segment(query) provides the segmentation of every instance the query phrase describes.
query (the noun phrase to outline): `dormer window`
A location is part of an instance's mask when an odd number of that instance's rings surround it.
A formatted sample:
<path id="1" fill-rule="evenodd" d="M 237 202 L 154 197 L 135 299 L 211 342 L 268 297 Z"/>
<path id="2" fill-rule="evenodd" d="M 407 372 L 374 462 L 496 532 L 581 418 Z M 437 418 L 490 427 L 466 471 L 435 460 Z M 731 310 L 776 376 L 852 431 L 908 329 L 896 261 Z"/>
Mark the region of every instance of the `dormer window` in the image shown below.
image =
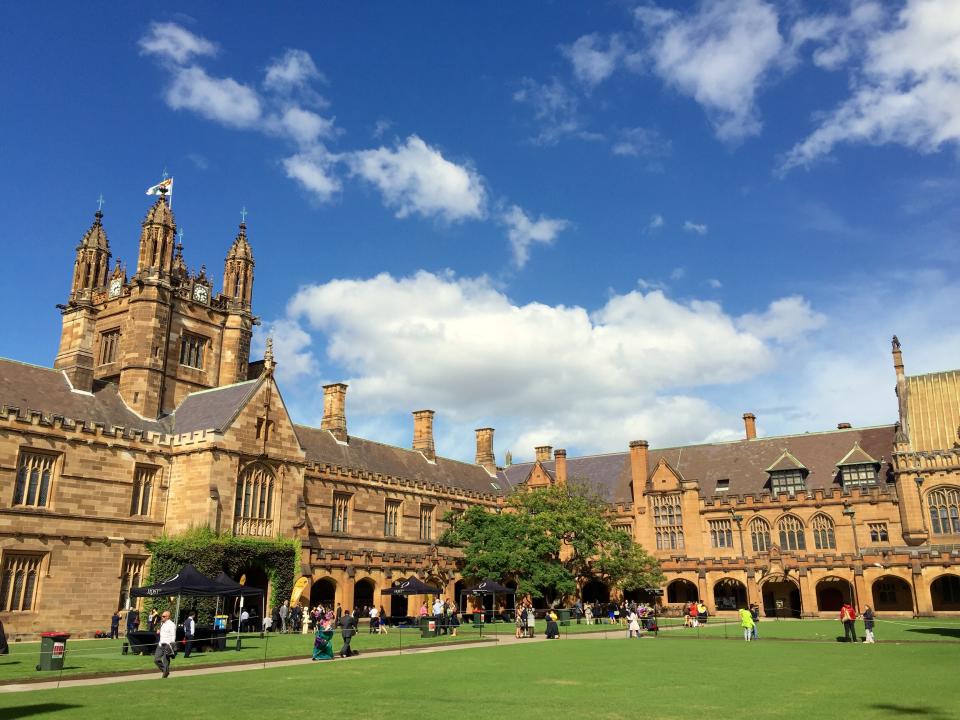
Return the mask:
<path id="1" fill-rule="evenodd" d="M 771 473 L 770 484 L 772 494 L 784 493 L 785 492 L 793 495 L 798 491 L 805 491 L 805 476 L 803 472 L 799 470 L 786 470 Z"/>
<path id="2" fill-rule="evenodd" d="M 729 479 L 718 479 L 716 485 L 716 492 L 720 493 L 729 491 Z"/>
<path id="3" fill-rule="evenodd" d="M 878 481 L 878 471 L 881 464 L 863 450 L 857 441 L 849 452 L 837 464 L 840 474 L 843 487 L 866 486 L 876 485 Z"/>

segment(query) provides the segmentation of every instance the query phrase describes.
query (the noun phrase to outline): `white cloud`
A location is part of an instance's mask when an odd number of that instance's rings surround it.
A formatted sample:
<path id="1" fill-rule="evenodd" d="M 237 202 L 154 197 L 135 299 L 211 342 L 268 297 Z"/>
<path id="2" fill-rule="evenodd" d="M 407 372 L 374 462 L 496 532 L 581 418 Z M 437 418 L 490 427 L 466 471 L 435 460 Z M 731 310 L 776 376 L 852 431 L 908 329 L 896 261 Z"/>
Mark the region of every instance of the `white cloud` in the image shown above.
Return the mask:
<path id="1" fill-rule="evenodd" d="M 827 70 L 836 70 L 849 60 L 852 56 L 861 53 L 866 36 L 876 31 L 884 19 L 883 10 L 879 3 L 869 0 L 852 0 L 849 13 L 845 16 L 833 14 L 817 15 L 801 18 L 794 23 L 789 32 L 789 55 L 795 56 L 805 44 L 811 43 L 816 46 L 812 56 L 813 64 Z"/>
<path id="2" fill-rule="evenodd" d="M 312 343 L 312 337 L 297 323 L 288 319 L 281 319 L 273 322 L 266 327 L 255 328 L 254 351 L 258 357 L 263 354 L 267 337 L 271 337 L 273 341 L 274 356 L 277 363 L 276 376 L 282 382 L 293 382 L 316 373 L 319 369 L 310 348 Z"/>
<path id="3" fill-rule="evenodd" d="M 658 214 L 654 214 L 651 218 L 646 228 L 647 232 L 653 232 L 664 226 L 665 221 L 662 215 Z"/>
<path id="4" fill-rule="evenodd" d="M 536 220 L 532 220 L 519 206 L 513 205 L 508 210 L 501 214 L 500 220 L 508 226 L 508 236 L 513 252 L 514 265 L 520 269 L 528 262 L 531 244 L 539 243 L 549 245 L 553 243 L 558 235 L 569 226 L 569 221 L 562 219 L 551 219 L 542 215 Z"/>
<path id="5" fill-rule="evenodd" d="M 762 0 L 718 0 L 703 3 L 695 14 L 687 15 L 648 6 L 637 8 L 634 15 L 650 39 L 645 52 L 655 73 L 680 92 L 693 98 L 706 109 L 719 138 L 728 141 L 738 141 L 760 132 L 761 126 L 754 104 L 756 92 L 765 77 L 779 61 L 784 44 L 778 29 L 778 16 L 774 7 Z"/>
<path id="6" fill-rule="evenodd" d="M 322 82 L 326 80 L 316 66 L 311 56 L 305 51 L 298 49 L 288 49 L 283 56 L 272 61 L 267 67 L 264 82 L 264 87 L 269 90 L 284 93 L 288 93 L 298 88 L 303 88 L 316 81 Z"/>
<path id="7" fill-rule="evenodd" d="M 706 235 L 708 231 L 708 226 L 705 224 L 695 223 L 689 220 L 686 220 L 683 225 L 683 231 L 690 232 L 701 235 Z"/>
<path id="8" fill-rule="evenodd" d="M 279 115 L 271 119 L 269 126 L 274 131 L 289 137 L 302 146 L 311 146 L 316 144 L 322 139 L 329 139 L 336 135 L 335 123 L 333 119 L 324 118 L 316 113 L 298 106 L 292 106 L 287 108 Z"/>
<path id="9" fill-rule="evenodd" d="M 533 109 L 534 117 L 540 128 L 538 134 L 530 140 L 537 145 L 552 145 L 567 137 L 574 137 L 586 140 L 595 140 L 602 139 L 601 135 L 584 130 L 579 111 L 579 100 L 565 85 L 555 77 L 548 83 L 538 83 L 529 78 L 524 78 L 519 89 L 513 93 L 513 101 L 528 105 Z"/>
<path id="10" fill-rule="evenodd" d="M 216 54 L 218 49 L 216 44 L 201 36 L 197 35 L 174 23 L 168 22 L 163 23 L 152 22 L 146 35 L 140 38 L 139 45 L 143 54 L 151 55 L 180 64 L 186 64 L 197 56 L 212 56 Z"/>
<path id="11" fill-rule="evenodd" d="M 372 137 L 375 139 L 380 139 L 391 129 L 393 125 L 392 121 L 383 118 L 376 120 L 372 133 Z"/>
<path id="12" fill-rule="evenodd" d="M 715 278 L 707 279 L 707 285 L 713 289 L 719 289 L 723 286 L 720 280 Z"/>
<path id="13" fill-rule="evenodd" d="M 794 295 L 774 301 L 764 313 L 752 313 L 742 316 L 737 323 L 740 328 L 759 338 L 774 340 L 778 342 L 789 342 L 823 326 L 826 321 L 825 316 L 812 310 L 809 301 L 798 295 Z"/>
<path id="14" fill-rule="evenodd" d="M 830 153 L 840 143 L 899 144 L 924 152 L 935 152 L 947 144 L 960 144 L 960 12 L 955 0 L 909 0 L 899 13 L 894 27 L 884 32 L 877 33 L 867 42 L 863 68 L 853 77 L 853 94 L 826 116 L 813 132 L 789 151 L 781 164 L 781 172 L 799 166 L 805 166 Z"/>
<path id="15" fill-rule="evenodd" d="M 571 62 L 574 74 L 578 81 L 589 87 L 595 86 L 611 75 L 615 70 L 620 59 L 624 53 L 624 48 L 618 36 L 611 36 L 605 40 L 599 35 L 595 33 L 580 37 L 571 45 L 561 47 L 561 51 Z"/>
<path id="16" fill-rule="evenodd" d="M 341 183 L 335 172 L 336 157 L 329 154 L 321 145 L 310 150 L 285 158 L 282 163 L 288 177 L 295 180 L 318 200 L 322 202 L 328 201 L 343 189 Z"/>
<path id="17" fill-rule="evenodd" d="M 383 147 L 351 153 L 346 159 L 353 174 L 375 185 L 382 193 L 385 204 L 396 209 L 397 218 L 417 214 L 426 217 L 437 217 L 450 222 L 484 218 L 487 192 L 482 179 L 469 165 L 457 164 L 445 158 L 439 150 L 430 146 L 416 135 L 412 135 L 394 149 Z"/>
<path id="18" fill-rule="evenodd" d="M 657 130 L 641 127 L 635 127 L 621 130 L 611 148 L 612 153 L 616 155 L 634 157 L 641 157 L 649 159 L 658 159 L 669 155 L 672 149 L 671 141 L 663 137 Z"/>
<path id="19" fill-rule="evenodd" d="M 670 275 L 670 279 L 675 281 L 683 279 L 686 275 L 686 270 L 682 267 L 677 267 L 672 270 Z"/>
<path id="20" fill-rule="evenodd" d="M 167 104 L 175 110 L 186 109 L 197 113 L 208 119 L 236 128 L 252 128 L 260 122 L 262 114 L 260 99 L 254 90 L 230 78 L 216 78 L 209 75 L 200 67 L 193 66 L 177 70 L 165 96 Z"/>

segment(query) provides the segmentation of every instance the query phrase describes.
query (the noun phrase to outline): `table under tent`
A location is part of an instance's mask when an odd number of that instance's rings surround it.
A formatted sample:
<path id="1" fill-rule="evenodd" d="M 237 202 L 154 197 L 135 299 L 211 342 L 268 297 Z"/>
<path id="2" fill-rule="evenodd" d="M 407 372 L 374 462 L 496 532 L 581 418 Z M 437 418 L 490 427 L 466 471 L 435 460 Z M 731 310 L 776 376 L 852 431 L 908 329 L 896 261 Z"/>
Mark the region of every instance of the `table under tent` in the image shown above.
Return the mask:
<path id="1" fill-rule="evenodd" d="M 498 595 L 503 596 L 512 596 L 514 601 L 512 611 L 515 616 L 516 610 L 516 589 L 505 586 L 493 580 L 485 579 L 472 587 L 461 590 L 458 600 L 458 604 L 461 608 L 461 614 L 466 615 L 467 611 L 463 604 L 464 598 L 472 596 L 487 596 L 491 597 L 490 621 L 494 621 L 496 616 L 496 598 Z M 486 622 L 486 610 L 484 610 L 483 617 Z"/>

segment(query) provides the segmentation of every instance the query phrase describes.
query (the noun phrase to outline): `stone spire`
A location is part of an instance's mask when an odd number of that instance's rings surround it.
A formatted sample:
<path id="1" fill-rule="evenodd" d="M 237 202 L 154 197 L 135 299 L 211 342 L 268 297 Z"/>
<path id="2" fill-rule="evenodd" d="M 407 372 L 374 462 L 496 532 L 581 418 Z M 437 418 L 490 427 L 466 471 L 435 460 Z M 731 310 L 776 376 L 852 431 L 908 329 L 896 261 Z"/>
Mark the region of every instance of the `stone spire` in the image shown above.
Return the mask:
<path id="1" fill-rule="evenodd" d="M 75 266 L 71 291 L 71 300 L 75 302 L 89 298 L 92 291 L 104 287 L 107 283 L 111 255 L 107 236 L 102 224 L 103 214 L 99 208 L 95 214 L 93 223 L 83 236 L 76 250 Z"/>
<path id="2" fill-rule="evenodd" d="M 255 264 L 252 251 L 246 235 L 247 226 L 245 222 L 246 210 L 241 213 L 243 219 L 239 226 L 239 230 L 232 244 L 225 261 L 224 275 L 223 294 L 232 306 L 247 310 L 251 309 L 252 301 L 253 271 Z"/>
<path id="3" fill-rule="evenodd" d="M 266 341 L 266 347 L 264 355 L 264 369 L 267 375 L 272 375 L 276 365 L 273 349 L 273 341 L 272 337 L 268 337 Z"/>
<path id="4" fill-rule="evenodd" d="M 161 194 L 146 215 L 142 225 L 137 271 L 139 277 L 168 277 L 172 271 L 176 228 L 175 220 L 165 194 L 162 188 Z"/>

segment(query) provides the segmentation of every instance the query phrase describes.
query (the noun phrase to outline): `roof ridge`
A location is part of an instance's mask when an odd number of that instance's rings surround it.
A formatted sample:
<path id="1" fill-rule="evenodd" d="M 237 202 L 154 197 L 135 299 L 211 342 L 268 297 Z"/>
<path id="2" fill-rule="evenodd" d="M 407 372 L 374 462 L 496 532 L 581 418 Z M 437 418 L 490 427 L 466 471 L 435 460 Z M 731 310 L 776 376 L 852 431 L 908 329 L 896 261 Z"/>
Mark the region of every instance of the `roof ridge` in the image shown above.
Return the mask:
<path id="1" fill-rule="evenodd" d="M 910 379 L 930 377 L 932 376 L 943 375 L 960 374 L 960 369 L 953 369 L 951 370 L 947 370 L 935 371 L 927 373 L 923 373 L 915 375 L 906 375 L 906 379 L 910 380 Z"/>
<path id="2" fill-rule="evenodd" d="M 256 378 L 248 380 L 221 386 L 199 390 L 189 393 L 181 402 L 177 409 L 182 406 L 185 401 L 190 398 L 199 395 L 228 389 L 240 386 L 245 384 L 258 382 L 259 378 Z"/>
<path id="3" fill-rule="evenodd" d="M 55 368 L 40 365 L 10 358 L 0 356 L 0 361 L 3 361 L 47 371 L 53 373 L 59 374 L 61 371 Z"/>

